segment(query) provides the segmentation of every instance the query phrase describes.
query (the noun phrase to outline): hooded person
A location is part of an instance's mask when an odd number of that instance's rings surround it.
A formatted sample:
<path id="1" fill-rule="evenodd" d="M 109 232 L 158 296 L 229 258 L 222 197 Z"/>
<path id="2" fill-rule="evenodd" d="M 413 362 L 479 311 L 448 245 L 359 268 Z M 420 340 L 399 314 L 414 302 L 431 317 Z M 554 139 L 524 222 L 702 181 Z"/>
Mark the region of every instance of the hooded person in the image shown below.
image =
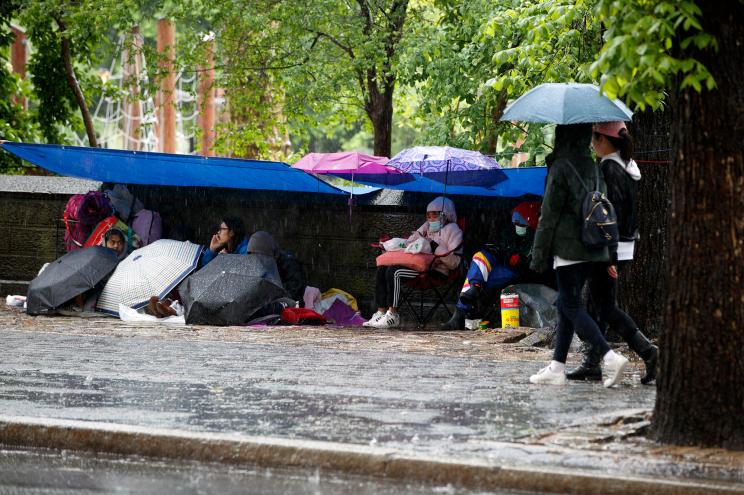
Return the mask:
<path id="1" fill-rule="evenodd" d="M 307 285 L 306 276 L 302 262 L 290 252 L 281 250 L 271 234 L 265 231 L 257 231 L 248 239 L 247 250 L 247 254 L 262 254 L 274 258 L 284 287 L 290 294 L 294 300 L 300 302 L 304 301 L 304 292 Z"/>
<path id="2" fill-rule="evenodd" d="M 433 276 L 447 278 L 450 272 L 459 266 L 462 252 L 463 233 L 457 223 L 457 216 L 454 203 L 448 198 L 439 196 L 427 205 L 426 220 L 422 226 L 414 232 L 406 241 L 406 246 L 420 239 L 428 241 L 431 245 L 431 252 L 438 257 L 433 262 L 431 272 Z M 375 297 L 377 311 L 363 326 L 378 328 L 394 328 L 400 326 L 400 315 L 398 311 L 401 301 L 400 294 L 402 281 L 406 279 L 413 279 L 420 275 L 418 271 L 399 265 L 377 266 Z"/>
<path id="3" fill-rule="evenodd" d="M 473 256 L 453 314 L 450 320 L 440 326 L 440 330 L 461 330 L 465 328 L 465 318 L 482 317 L 488 304 L 501 289 L 513 281 L 527 282 L 532 281 L 533 275 L 529 269 L 530 252 L 540 213 L 540 202 L 521 202 L 511 212 L 511 225 L 502 231 L 495 243 L 487 244 Z"/>

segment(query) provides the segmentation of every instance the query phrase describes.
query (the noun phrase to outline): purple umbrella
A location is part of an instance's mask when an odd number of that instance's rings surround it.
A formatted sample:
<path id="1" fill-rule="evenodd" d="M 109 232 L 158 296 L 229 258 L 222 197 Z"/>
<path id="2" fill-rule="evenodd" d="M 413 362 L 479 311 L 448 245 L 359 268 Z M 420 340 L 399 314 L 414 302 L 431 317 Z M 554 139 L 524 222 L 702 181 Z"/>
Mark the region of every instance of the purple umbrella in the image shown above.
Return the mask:
<path id="1" fill-rule="evenodd" d="M 492 158 L 484 155 L 480 152 L 445 146 L 420 146 L 402 150 L 386 164 L 392 166 L 405 173 L 418 174 L 444 184 L 455 185 L 490 187 L 507 179 L 499 164 Z"/>
<path id="2" fill-rule="evenodd" d="M 414 180 L 413 176 L 401 171 L 396 168 L 387 166 L 388 158 L 368 155 L 357 152 L 339 152 L 335 153 L 310 153 L 294 164 L 292 168 L 297 168 L 308 172 L 331 175 L 353 181 L 386 185 L 396 185 Z"/>

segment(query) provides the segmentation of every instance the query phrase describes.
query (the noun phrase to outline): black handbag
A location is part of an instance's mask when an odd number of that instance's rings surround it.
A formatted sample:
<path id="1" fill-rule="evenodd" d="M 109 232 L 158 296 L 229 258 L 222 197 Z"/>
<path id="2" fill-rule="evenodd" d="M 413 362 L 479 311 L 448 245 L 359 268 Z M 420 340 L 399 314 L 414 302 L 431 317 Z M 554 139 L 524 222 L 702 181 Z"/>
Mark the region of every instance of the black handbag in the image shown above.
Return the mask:
<path id="1" fill-rule="evenodd" d="M 595 169 L 595 187 L 593 191 L 589 189 L 569 160 L 568 165 L 577 177 L 587 193 L 582 204 L 582 215 L 583 219 L 581 239 L 586 248 L 595 249 L 617 245 L 619 238 L 619 231 L 615 209 L 605 194 L 599 191 L 599 171 Z"/>

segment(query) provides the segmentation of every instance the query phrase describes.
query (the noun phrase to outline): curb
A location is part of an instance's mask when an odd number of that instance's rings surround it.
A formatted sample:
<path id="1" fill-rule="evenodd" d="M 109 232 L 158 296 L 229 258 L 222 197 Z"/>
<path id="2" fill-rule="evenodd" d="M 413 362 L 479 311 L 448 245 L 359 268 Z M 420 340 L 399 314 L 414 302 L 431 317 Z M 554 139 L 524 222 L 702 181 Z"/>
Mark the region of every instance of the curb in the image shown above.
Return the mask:
<path id="1" fill-rule="evenodd" d="M 262 467 L 311 468 L 377 478 L 385 478 L 437 485 L 449 485 L 476 490 L 511 490 L 571 494 L 618 494 L 689 495 L 744 494 L 744 485 L 692 480 L 675 480 L 646 477 L 616 475 L 586 471 L 528 466 L 515 467 L 468 459 L 437 459 L 432 457 L 403 455 L 386 448 L 329 442 L 213 433 L 194 433 L 177 430 L 142 427 L 95 422 L 12 416 L 0 416 L 0 444 L 15 446 L 71 450 L 231 464 L 246 464 Z"/>

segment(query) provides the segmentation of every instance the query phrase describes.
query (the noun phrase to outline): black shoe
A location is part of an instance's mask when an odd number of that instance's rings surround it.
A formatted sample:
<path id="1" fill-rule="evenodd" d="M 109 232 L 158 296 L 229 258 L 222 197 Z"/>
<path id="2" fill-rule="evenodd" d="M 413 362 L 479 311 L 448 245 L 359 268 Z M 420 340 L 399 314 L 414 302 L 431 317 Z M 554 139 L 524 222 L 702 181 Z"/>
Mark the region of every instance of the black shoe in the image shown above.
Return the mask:
<path id="1" fill-rule="evenodd" d="M 584 345 L 584 358 L 581 364 L 574 370 L 566 374 L 566 378 L 570 380 L 601 381 L 602 380 L 601 359 L 599 352 L 593 348 L 590 344 L 586 343 Z"/>
<path id="2" fill-rule="evenodd" d="M 482 297 L 484 292 L 483 288 L 479 285 L 473 285 L 466 291 L 461 293 L 459 297 L 460 301 L 465 304 L 472 306 L 477 304 Z"/>
<path id="3" fill-rule="evenodd" d="M 446 322 L 440 325 L 440 330 L 446 331 L 459 330 L 465 330 L 465 312 L 459 308 L 456 307 L 454 312 L 451 318 Z"/>
<path id="4" fill-rule="evenodd" d="M 570 380 L 598 381 L 602 381 L 602 372 L 600 364 L 588 364 L 584 362 L 574 370 L 566 374 L 566 378 Z"/>
<path id="5" fill-rule="evenodd" d="M 629 347 L 643 359 L 646 369 L 646 373 L 641 379 L 641 384 L 648 384 L 655 380 L 656 376 L 656 370 L 658 359 L 658 348 L 651 343 L 640 331 L 637 331 L 628 341 Z"/>

